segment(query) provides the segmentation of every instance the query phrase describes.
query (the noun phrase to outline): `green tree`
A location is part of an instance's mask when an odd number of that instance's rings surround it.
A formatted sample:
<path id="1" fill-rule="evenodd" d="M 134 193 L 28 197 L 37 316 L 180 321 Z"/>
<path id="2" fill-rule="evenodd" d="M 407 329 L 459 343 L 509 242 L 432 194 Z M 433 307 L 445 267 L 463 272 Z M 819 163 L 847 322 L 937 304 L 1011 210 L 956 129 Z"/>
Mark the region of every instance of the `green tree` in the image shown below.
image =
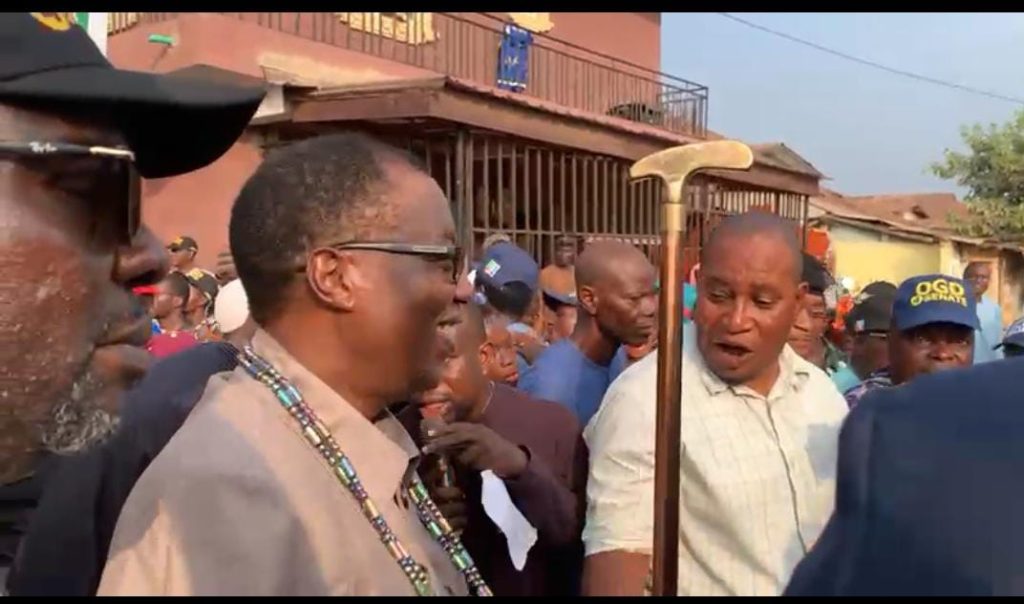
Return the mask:
<path id="1" fill-rule="evenodd" d="M 950 217 L 956 232 L 969 236 L 1009 241 L 1024 241 L 1024 108 L 1009 121 L 1003 124 L 990 124 L 986 127 L 978 124 L 961 127 L 961 137 L 969 151 L 963 153 L 945 149 L 943 160 L 930 166 L 932 172 L 941 178 L 954 181 L 968 191 L 965 200 L 968 204 L 967 218 Z"/>

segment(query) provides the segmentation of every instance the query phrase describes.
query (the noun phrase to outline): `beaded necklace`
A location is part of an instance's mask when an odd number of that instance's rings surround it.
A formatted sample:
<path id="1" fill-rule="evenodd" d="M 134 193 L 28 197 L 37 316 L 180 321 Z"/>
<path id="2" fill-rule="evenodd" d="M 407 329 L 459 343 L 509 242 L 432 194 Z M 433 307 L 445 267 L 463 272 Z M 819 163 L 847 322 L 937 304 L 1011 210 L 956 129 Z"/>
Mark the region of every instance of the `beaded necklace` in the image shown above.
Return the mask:
<path id="1" fill-rule="evenodd" d="M 357 501 L 363 514 L 377 533 L 383 544 L 406 575 L 418 595 L 427 596 L 434 594 L 427 569 L 411 556 L 392 531 L 365 489 L 352 463 L 342 451 L 326 427 L 305 401 L 300 392 L 271 365 L 247 346 L 238 355 L 239 362 L 249 375 L 269 388 L 281 404 L 300 425 L 304 437 L 317 450 L 330 466 L 335 476 Z M 431 536 L 440 544 L 464 579 L 471 593 L 477 596 L 493 596 L 471 557 L 432 500 L 418 475 L 413 474 L 413 478 L 406 491 L 416 507 L 418 517 Z"/>

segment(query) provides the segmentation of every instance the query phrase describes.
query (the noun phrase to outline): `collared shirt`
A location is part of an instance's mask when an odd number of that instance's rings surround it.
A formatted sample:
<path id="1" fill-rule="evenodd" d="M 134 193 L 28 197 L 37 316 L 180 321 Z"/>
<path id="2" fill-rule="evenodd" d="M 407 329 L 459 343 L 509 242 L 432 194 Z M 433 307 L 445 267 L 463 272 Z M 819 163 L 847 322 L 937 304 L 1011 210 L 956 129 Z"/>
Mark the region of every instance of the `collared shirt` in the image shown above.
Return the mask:
<path id="1" fill-rule="evenodd" d="M 696 349 L 695 330 L 687 325 L 684 344 L 680 483 L 679 595 L 779 595 L 797 563 L 816 541 L 833 508 L 838 432 L 847 410 L 843 399 L 825 374 L 786 347 L 780 357 L 780 376 L 766 398 L 743 386 L 728 386 L 708 370 Z M 584 432 L 591 460 L 587 491 L 588 508 L 583 538 L 587 555 L 616 550 L 650 553 L 653 539 L 654 473 L 657 356 L 650 354 L 618 378 L 608 391 L 603 405 Z"/>
<path id="2" fill-rule="evenodd" d="M 872 373 L 863 382 L 848 390 L 843 394 L 850 409 L 854 408 L 867 393 L 878 388 L 888 388 L 893 386 L 890 373 L 888 368 L 883 368 Z"/>
<path id="3" fill-rule="evenodd" d="M 981 328 L 975 331 L 974 358 L 975 364 L 997 360 L 1002 358 L 1002 351 L 994 349 L 1001 341 L 1003 335 L 1002 320 L 1002 313 L 998 304 L 984 295 L 977 305 L 977 314 Z"/>
<path id="4" fill-rule="evenodd" d="M 299 426 L 267 387 L 239 369 L 212 377 L 203 396 L 187 420 L 137 482 L 119 517 L 98 594 L 108 595 L 415 595 L 414 588 L 367 520 L 354 498 L 303 436 Z M 252 348 L 294 384 L 345 452 L 374 504 L 410 555 L 427 569 L 435 593 L 465 595 L 468 588 L 451 561 L 418 520 L 415 509 L 400 493 L 419 452 L 401 425 L 387 413 L 372 424 L 329 387 L 301 365 L 262 330 L 253 337 Z"/>

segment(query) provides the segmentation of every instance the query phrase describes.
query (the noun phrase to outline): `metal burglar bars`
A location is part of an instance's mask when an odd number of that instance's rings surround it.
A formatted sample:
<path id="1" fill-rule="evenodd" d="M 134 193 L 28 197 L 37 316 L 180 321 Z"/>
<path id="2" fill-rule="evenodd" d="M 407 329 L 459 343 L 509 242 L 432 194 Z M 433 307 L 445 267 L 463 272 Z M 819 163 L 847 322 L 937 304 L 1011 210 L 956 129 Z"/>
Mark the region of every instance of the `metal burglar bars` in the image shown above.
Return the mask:
<path id="1" fill-rule="evenodd" d="M 371 133 L 420 157 L 452 203 L 462 239 L 477 251 L 488 234 L 505 233 L 543 264 L 553 260 L 556 238 L 563 234 L 576 235 L 583 240 L 616 239 L 636 244 L 656 263 L 660 255 L 660 203 L 663 190 L 661 183 L 652 179 L 631 182 L 628 177 L 629 161 L 570 149 L 540 145 L 526 140 L 494 133 L 454 128 L 443 128 L 416 134 L 370 129 Z M 715 224 L 725 216 L 752 210 L 768 211 L 794 221 L 795 226 L 803 224 L 807 196 L 757 189 L 741 189 L 710 176 L 696 175 L 688 188 L 688 233 L 683 262 L 687 269 L 697 261 L 699 249 Z"/>
<path id="2" fill-rule="evenodd" d="M 433 71 L 486 86 L 497 86 L 499 54 L 505 21 L 486 13 L 279 13 L 220 13 L 234 18 L 285 33 Z M 703 137 L 706 132 L 708 91 L 706 87 L 534 32 L 530 50 L 527 84 L 523 94 L 571 108 L 649 124 L 682 134 Z M 155 23 L 177 18 L 179 13 L 138 13 L 137 23 Z"/>

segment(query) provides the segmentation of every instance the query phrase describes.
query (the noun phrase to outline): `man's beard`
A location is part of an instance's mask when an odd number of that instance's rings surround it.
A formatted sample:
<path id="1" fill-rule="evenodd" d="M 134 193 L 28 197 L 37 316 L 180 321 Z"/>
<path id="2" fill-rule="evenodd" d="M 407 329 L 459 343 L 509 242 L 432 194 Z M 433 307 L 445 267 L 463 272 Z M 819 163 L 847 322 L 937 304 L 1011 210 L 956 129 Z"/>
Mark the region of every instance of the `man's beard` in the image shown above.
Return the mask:
<path id="1" fill-rule="evenodd" d="M 98 394 L 102 385 L 86 370 L 73 383 L 70 391 L 61 401 L 54 405 L 47 423 L 43 426 L 41 440 L 45 449 L 60 456 L 77 453 L 104 442 L 118 427 L 120 420 L 118 415 L 107 411 L 100 406 Z"/>

